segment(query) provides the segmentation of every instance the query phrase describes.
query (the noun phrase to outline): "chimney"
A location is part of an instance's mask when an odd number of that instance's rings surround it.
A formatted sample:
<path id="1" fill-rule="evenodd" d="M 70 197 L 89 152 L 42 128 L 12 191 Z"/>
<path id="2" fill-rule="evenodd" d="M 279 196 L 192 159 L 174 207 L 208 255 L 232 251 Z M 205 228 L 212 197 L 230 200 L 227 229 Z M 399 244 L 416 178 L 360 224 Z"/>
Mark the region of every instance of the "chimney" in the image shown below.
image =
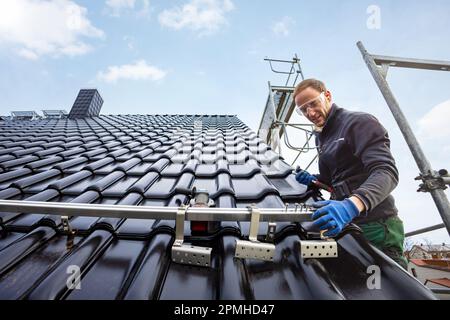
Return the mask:
<path id="1" fill-rule="evenodd" d="M 101 108 L 104 102 L 97 89 L 81 89 L 75 101 L 69 114 L 69 118 L 72 119 L 86 118 L 99 116 Z"/>

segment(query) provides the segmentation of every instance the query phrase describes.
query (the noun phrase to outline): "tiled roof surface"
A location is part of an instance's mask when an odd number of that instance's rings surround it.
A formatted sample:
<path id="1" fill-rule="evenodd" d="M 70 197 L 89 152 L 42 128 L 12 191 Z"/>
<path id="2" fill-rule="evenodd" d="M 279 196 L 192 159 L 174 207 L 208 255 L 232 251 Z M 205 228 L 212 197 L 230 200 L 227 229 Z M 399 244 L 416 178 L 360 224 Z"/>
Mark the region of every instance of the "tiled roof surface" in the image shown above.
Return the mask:
<path id="1" fill-rule="evenodd" d="M 426 281 L 429 282 L 440 285 L 445 287 L 450 288 L 450 279 L 446 278 L 442 278 L 438 279 L 430 279 Z"/>
<path id="2" fill-rule="evenodd" d="M 298 299 L 386 299 L 431 298 L 431 293 L 380 252 L 368 244 L 358 232 L 349 232 L 339 239 L 339 258 L 326 260 L 304 259 L 299 256 L 298 240 L 304 238 L 306 225 L 278 224 L 275 242 L 277 246 L 274 262 L 234 259 L 235 240 L 248 234 L 249 222 L 223 222 L 220 231 L 205 239 L 190 237 L 189 222 L 185 226 L 185 233 L 194 244 L 213 247 L 211 268 L 192 267 L 171 262 L 170 250 L 174 237 L 174 221 L 73 217 L 69 223 L 77 231 L 72 244 L 68 246 L 68 236 L 63 233 L 58 217 L 39 214 L 21 214 L 0 212 L 0 299 Z M 85 203 L 157 206 L 177 206 L 188 202 L 192 187 L 207 189 L 218 207 L 244 207 L 254 203 L 260 208 L 279 208 L 299 202 L 312 201 L 305 187 L 296 182 L 291 168 L 235 116 L 144 115 L 120 115 L 71 120 L 0 121 L 0 199 Z M 367 290 L 368 268 L 371 264 L 382 268 L 382 289 Z M 71 266 L 79 266 L 81 270 L 81 289 L 69 290 L 67 284 Z M 262 234 L 267 228 L 267 224 L 261 223 Z"/>
<path id="3" fill-rule="evenodd" d="M 450 260 L 436 259 L 410 259 L 410 261 L 414 264 L 418 266 L 432 268 L 443 270 L 447 270 L 450 271 Z"/>
<path id="4" fill-rule="evenodd" d="M 450 251 L 450 245 L 442 244 L 444 245 L 427 245 L 424 247 L 421 248 L 428 252 L 446 252 Z M 415 245 L 418 247 L 421 247 L 419 246 Z"/>

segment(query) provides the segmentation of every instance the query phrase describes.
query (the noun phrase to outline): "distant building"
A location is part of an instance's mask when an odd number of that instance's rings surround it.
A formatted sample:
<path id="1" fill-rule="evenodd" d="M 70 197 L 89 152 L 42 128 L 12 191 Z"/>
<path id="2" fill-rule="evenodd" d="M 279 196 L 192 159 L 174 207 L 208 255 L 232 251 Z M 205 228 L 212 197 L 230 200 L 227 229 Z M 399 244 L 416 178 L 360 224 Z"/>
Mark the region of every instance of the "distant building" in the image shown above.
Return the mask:
<path id="1" fill-rule="evenodd" d="M 424 259 L 410 259 L 408 266 L 408 272 L 411 274 L 424 285 L 431 289 L 450 289 L 450 260 Z M 436 294 L 441 299 L 450 299 L 450 294 Z"/>
<path id="2" fill-rule="evenodd" d="M 450 279 L 446 278 L 440 278 L 442 279 L 437 279 L 427 280 L 424 284 L 430 288 L 437 289 L 449 289 L 450 291 Z"/>
<path id="3" fill-rule="evenodd" d="M 422 244 L 418 245 L 414 245 L 411 250 L 406 252 L 405 254 L 408 259 L 450 259 L 450 245 L 445 244 L 439 245 L 424 245 Z"/>

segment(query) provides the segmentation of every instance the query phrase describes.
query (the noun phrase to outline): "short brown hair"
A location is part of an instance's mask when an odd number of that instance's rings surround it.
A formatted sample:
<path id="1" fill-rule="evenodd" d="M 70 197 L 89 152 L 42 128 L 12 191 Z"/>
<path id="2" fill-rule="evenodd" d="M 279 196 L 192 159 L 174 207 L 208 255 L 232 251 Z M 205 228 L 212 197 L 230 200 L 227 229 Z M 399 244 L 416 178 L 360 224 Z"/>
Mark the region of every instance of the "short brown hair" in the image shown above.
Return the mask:
<path id="1" fill-rule="evenodd" d="M 298 94 L 304 90 L 311 87 L 312 88 L 320 92 L 324 92 L 328 91 L 325 85 L 322 81 L 315 79 L 306 79 L 297 85 L 294 91 L 293 99 L 295 99 Z"/>

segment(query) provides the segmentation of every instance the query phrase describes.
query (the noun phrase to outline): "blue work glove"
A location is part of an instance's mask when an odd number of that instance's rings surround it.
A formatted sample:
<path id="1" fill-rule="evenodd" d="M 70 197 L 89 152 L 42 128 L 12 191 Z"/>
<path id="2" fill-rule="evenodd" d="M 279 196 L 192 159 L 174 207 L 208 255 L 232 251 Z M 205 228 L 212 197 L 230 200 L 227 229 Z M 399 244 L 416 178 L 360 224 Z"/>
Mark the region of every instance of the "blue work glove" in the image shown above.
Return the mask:
<path id="1" fill-rule="evenodd" d="M 296 175 L 296 181 L 307 186 L 308 186 L 312 183 L 310 182 L 317 180 L 317 178 L 306 171 L 304 170 L 300 170 Z"/>
<path id="2" fill-rule="evenodd" d="M 345 227 L 355 218 L 360 214 L 359 210 L 355 204 L 349 199 L 346 199 L 342 201 L 333 201 L 333 200 L 317 202 L 312 205 L 319 209 L 315 211 L 312 217 L 314 221 L 313 226 L 321 230 L 321 231 L 328 230 L 324 235 L 328 237 L 335 237 L 340 234 Z"/>

